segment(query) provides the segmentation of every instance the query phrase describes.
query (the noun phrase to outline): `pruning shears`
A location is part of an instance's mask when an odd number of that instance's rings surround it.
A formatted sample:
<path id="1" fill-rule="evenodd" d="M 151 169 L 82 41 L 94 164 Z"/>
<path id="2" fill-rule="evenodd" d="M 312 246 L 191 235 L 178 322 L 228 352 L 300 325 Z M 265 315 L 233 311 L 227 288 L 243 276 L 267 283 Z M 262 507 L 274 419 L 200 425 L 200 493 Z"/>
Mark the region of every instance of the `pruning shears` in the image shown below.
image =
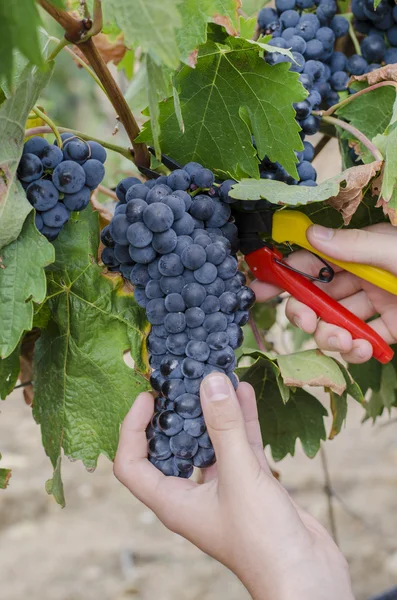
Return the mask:
<path id="1" fill-rule="evenodd" d="M 336 260 L 321 253 L 311 246 L 306 237 L 306 231 L 313 223 L 307 215 L 298 211 L 269 209 L 262 211 L 250 212 L 232 211 L 239 231 L 240 249 L 245 255 L 246 262 L 257 279 L 274 285 L 288 292 L 295 298 L 311 308 L 321 320 L 348 330 L 354 339 L 367 339 L 373 347 L 373 357 L 385 365 L 393 358 L 394 352 L 386 343 L 371 327 L 329 296 L 312 282 L 329 283 L 333 278 L 334 272 L 328 261 L 397 296 L 397 277 L 382 269 L 368 265 Z M 318 276 L 314 277 L 296 270 L 285 261 L 281 252 L 270 243 L 262 239 L 259 234 L 269 234 L 274 242 L 287 245 L 296 244 L 318 256 L 325 266 L 320 269 Z"/>

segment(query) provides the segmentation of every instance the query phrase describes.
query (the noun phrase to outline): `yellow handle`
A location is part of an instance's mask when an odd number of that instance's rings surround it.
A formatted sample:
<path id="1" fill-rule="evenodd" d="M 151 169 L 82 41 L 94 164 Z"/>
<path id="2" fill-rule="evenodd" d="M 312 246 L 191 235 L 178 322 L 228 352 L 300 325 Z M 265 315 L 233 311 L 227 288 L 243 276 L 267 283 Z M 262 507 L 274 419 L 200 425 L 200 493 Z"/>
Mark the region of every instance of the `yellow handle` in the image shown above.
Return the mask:
<path id="1" fill-rule="evenodd" d="M 314 253 L 328 261 L 387 291 L 393 294 L 397 295 L 397 277 L 393 275 L 389 272 L 377 267 L 350 262 L 340 261 L 323 254 L 312 246 L 307 239 L 306 234 L 307 229 L 313 224 L 309 217 L 304 214 L 297 211 L 283 210 L 274 212 L 273 219 L 272 237 L 275 242 L 282 243 L 289 242 L 292 244 L 296 244 Z"/>

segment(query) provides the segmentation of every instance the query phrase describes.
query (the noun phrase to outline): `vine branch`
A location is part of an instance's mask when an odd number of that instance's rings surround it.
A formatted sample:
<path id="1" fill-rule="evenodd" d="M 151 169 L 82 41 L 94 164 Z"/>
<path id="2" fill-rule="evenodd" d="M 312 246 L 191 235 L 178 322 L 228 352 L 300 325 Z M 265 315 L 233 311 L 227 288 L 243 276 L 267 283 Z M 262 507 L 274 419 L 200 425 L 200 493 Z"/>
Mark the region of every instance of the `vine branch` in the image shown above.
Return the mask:
<path id="1" fill-rule="evenodd" d="M 340 119 L 330 116 L 326 116 L 320 111 L 313 113 L 321 117 L 323 121 L 330 124 L 341 128 L 347 131 L 353 135 L 357 139 L 370 151 L 373 156 L 375 160 L 380 161 L 384 160 L 382 155 L 378 148 L 360 131 L 355 127 L 348 123 Z"/>
<path id="2" fill-rule="evenodd" d="M 150 167 L 150 155 L 145 144 L 134 142 L 141 131 L 122 93 L 101 56 L 92 38 L 98 32 L 98 28 L 102 21 L 101 0 L 95 0 L 94 7 L 94 22 L 88 19 L 77 20 L 65 11 L 56 7 L 47 0 L 38 0 L 39 4 L 65 29 L 65 38 L 72 43 L 77 45 L 88 61 L 101 83 L 120 120 L 124 127 L 134 149 L 134 161 L 137 166 Z"/>
<path id="3" fill-rule="evenodd" d="M 353 101 L 359 97 L 364 95 L 376 89 L 387 86 L 395 87 L 397 94 L 397 83 L 393 81 L 383 81 L 372 85 L 368 87 L 358 91 L 339 102 L 331 107 L 325 111 L 322 111 L 322 116 L 330 116 L 340 108 L 348 104 Z"/>

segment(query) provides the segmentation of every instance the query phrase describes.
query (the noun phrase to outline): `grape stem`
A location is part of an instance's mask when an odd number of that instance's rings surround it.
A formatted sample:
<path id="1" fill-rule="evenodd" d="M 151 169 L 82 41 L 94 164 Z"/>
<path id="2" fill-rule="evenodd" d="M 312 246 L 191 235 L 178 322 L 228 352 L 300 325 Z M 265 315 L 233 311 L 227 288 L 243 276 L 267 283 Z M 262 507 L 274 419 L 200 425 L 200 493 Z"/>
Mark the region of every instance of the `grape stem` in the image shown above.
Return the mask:
<path id="1" fill-rule="evenodd" d="M 48 39 L 57 43 L 57 45 L 49 56 L 47 60 L 49 62 L 55 59 L 56 56 L 67 46 L 68 42 L 64 37 L 62 40 L 52 36 Z"/>
<path id="2" fill-rule="evenodd" d="M 64 10 L 55 6 L 48 0 L 37 0 L 43 9 L 51 16 L 64 28 L 66 40 L 79 46 L 102 85 L 120 120 L 124 127 L 134 149 L 134 161 L 137 166 L 150 167 L 150 156 L 146 144 L 134 142 L 141 131 L 121 91 L 94 43 L 92 36 L 98 34 L 102 26 L 101 0 L 94 0 L 94 20 L 87 19 L 77 20 Z"/>
<path id="3" fill-rule="evenodd" d="M 80 66 L 86 70 L 96 83 L 106 95 L 106 91 L 101 82 L 94 72 L 84 60 L 79 56 L 70 48 L 67 46 L 68 42 L 65 37 L 61 40 L 51 35 L 50 40 L 58 44 L 47 60 L 52 61 L 60 52 L 63 48 L 68 54 L 70 54 L 73 58 Z"/>
<path id="4" fill-rule="evenodd" d="M 254 337 L 259 349 L 264 352 L 266 352 L 266 348 L 263 340 L 256 323 L 252 315 L 250 315 L 249 320 L 249 324 L 254 336 Z"/>
<path id="5" fill-rule="evenodd" d="M 100 184 L 99 184 L 97 188 L 98 191 L 103 194 L 107 196 L 113 200 L 117 202 L 118 200 L 116 193 L 112 190 Z"/>
<path id="6" fill-rule="evenodd" d="M 384 160 L 382 155 L 378 148 L 360 131 L 355 127 L 348 123 L 340 119 L 330 116 L 324 116 L 320 111 L 317 115 L 321 116 L 323 121 L 330 124 L 345 130 L 352 134 L 359 141 L 370 151 L 373 156 L 375 160 L 380 161 Z"/>
<path id="7" fill-rule="evenodd" d="M 382 81 L 368 87 L 362 90 L 360 90 L 349 96 L 331 107 L 325 111 L 320 112 L 323 117 L 331 115 L 342 107 L 348 104 L 353 101 L 357 98 L 362 96 L 376 89 L 387 86 L 391 86 L 395 88 L 397 94 L 397 83 L 392 81 Z"/>
<path id="8" fill-rule="evenodd" d="M 36 116 L 43 120 L 45 122 L 46 122 L 49 127 L 54 134 L 56 138 L 59 148 L 63 149 L 62 148 L 63 143 L 62 142 L 59 131 L 53 120 L 47 115 L 37 107 L 33 107 L 35 108 L 32 108 L 32 112 L 34 112 Z"/>
<path id="9" fill-rule="evenodd" d="M 85 140 L 90 140 L 95 141 L 99 143 L 106 148 L 120 154 L 126 158 L 132 161 L 133 159 L 133 155 L 131 149 L 130 149 L 107 142 L 82 132 L 68 128 L 62 127 L 57 127 L 59 133 L 72 132 L 75 136 Z M 33 128 L 27 129 L 25 132 L 25 137 L 30 137 L 36 135 L 46 134 L 55 131 L 49 126 L 40 126 Z"/>
<path id="10" fill-rule="evenodd" d="M 352 23 L 350 23 L 349 26 L 349 35 L 353 43 L 356 54 L 360 55 L 361 57 L 361 50 L 360 45 L 353 27 Z"/>

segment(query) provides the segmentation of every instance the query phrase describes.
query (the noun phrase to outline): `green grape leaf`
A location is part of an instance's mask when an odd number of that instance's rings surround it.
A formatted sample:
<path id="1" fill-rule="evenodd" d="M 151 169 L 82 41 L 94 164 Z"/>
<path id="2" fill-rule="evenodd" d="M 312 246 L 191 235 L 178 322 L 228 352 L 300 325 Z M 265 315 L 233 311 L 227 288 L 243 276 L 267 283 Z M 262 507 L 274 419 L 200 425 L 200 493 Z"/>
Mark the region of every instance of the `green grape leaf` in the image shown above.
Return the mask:
<path id="1" fill-rule="evenodd" d="M 266 302 L 257 302 L 251 310 L 251 315 L 254 321 L 258 328 L 262 330 L 267 331 L 273 326 L 276 321 L 277 315 L 277 306 L 274 302 L 270 301 Z"/>
<path id="2" fill-rule="evenodd" d="M 281 182 L 264 179 L 244 179 L 233 186 L 229 193 L 233 198 L 244 200 L 256 200 L 263 198 L 274 204 L 279 204 L 291 206 L 298 206 L 327 201 L 332 206 L 341 212 L 347 225 L 361 203 L 364 194 L 363 190 L 376 175 L 382 166 L 382 161 L 376 161 L 369 164 L 352 167 L 314 187 L 298 186 L 292 186 Z"/>
<path id="3" fill-rule="evenodd" d="M 239 27 L 238 9 L 240 4 L 238 0 L 183 0 L 179 8 L 182 19 L 182 27 L 176 32 L 178 46 L 181 53 L 182 60 L 192 66 L 195 64 L 196 56 L 195 49 L 206 42 L 207 38 L 207 23 L 211 21 L 224 26 L 230 35 L 236 35 L 238 31 Z"/>
<path id="4" fill-rule="evenodd" d="M 37 230 L 34 223 L 34 216 L 33 211 L 26 220 L 18 238 L 0 250 L 0 321 L 2 325 L 0 329 L 0 357 L 8 357 L 16 347 L 23 333 L 32 328 L 34 311 L 33 302 L 40 303 L 44 301 L 46 294 L 46 280 L 44 268 L 54 260 L 54 253 L 52 245 Z"/>
<path id="5" fill-rule="evenodd" d="M 185 129 L 182 133 L 174 109 L 173 97 L 160 104 L 161 150 L 183 164 L 195 160 L 218 172 L 229 173 L 237 179 L 245 176 L 258 177 L 258 154 L 261 159 L 267 154 L 272 161 L 279 161 L 293 176 L 297 177 L 295 151 L 303 147 L 298 133 L 299 129 L 292 104 L 303 99 L 307 94 L 298 79 L 298 74 L 290 71 L 287 63 L 271 66 L 265 63 L 260 55 L 262 46 L 239 38 L 225 37 L 220 41 L 210 40 L 200 49 L 195 69 L 184 66 L 175 77 L 175 84 L 179 91 L 181 111 Z M 154 138 L 148 121 L 138 139 L 150 143 Z M 214 37 L 222 32 L 219 28 L 213 27 Z M 252 144 L 251 133 L 255 137 L 257 152 Z"/>
<path id="6" fill-rule="evenodd" d="M 180 54 L 177 43 L 176 30 L 182 27 L 182 18 L 179 10 L 182 0 L 152 0 L 148 2 L 144 0 L 105 0 L 103 3 L 105 22 L 115 22 L 123 32 L 126 45 L 132 47 L 140 46 L 144 53 L 148 53 L 157 64 L 163 64 L 174 69 L 178 67 L 180 60 Z"/>
<path id="7" fill-rule="evenodd" d="M 381 186 L 380 193 L 383 208 L 389 216 L 392 223 L 397 226 L 397 122 L 391 127 L 389 132 L 383 135 L 376 135 L 373 141 L 383 154 L 385 161 Z"/>
<path id="8" fill-rule="evenodd" d="M 348 408 L 348 403 L 346 394 L 339 395 L 330 390 L 330 406 L 333 419 L 332 420 L 331 430 L 329 435 L 329 439 L 332 439 L 341 432 L 342 427 L 346 420 Z"/>
<path id="9" fill-rule="evenodd" d="M 23 71 L 13 94 L 0 105 L 0 137 L 2 141 L 0 149 L 0 249 L 17 238 L 21 230 L 26 217 L 32 208 L 26 197 L 25 191 L 16 177 L 17 166 L 23 149 L 25 124 L 30 111 L 36 102 L 41 91 L 47 83 L 53 70 L 49 68 L 41 72 L 29 65 Z"/>
<path id="10" fill-rule="evenodd" d="M 354 364 L 349 365 L 349 372 L 354 380 L 355 380 L 360 387 L 364 395 L 366 394 L 368 390 L 379 391 L 381 384 L 381 378 L 382 368 L 381 363 L 372 357 L 368 362 L 365 363 L 365 368 L 359 364 L 358 365 Z"/>
<path id="11" fill-rule="evenodd" d="M 373 391 L 371 397 L 366 406 L 367 415 L 374 420 L 383 413 L 384 408 L 390 410 L 393 405 L 396 401 L 397 379 L 397 375 L 395 367 L 391 362 L 385 365 L 381 365 L 380 385 L 379 390 Z"/>
<path id="12" fill-rule="evenodd" d="M 241 9 L 244 14 L 250 17 L 255 14 L 262 8 L 271 1 L 269 0 L 266 1 L 262 0 L 242 0 L 242 4 Z"/>
<path id="13" fill-rule="evenodd" d="M 98 215 L 88 208 L 78 219 L 69 221 L 55 242 L 56 258 L 48 273 L 48 305 L 51 311 L 51 319 L 36 343 L 34 365 L 35 396 L 34 405 L 34 417 L 41 427 L 44 448 L 54 467 L 54 477 L 46 486 L 61 504 L 63 495 L 60 473 L 60 459 L 62 450 L 70 459 L 80 459 L 88 469 L 94 469 L 101 453 L 113 460 L 116 451 L 120 424 L 138 394 L 151 386 L 141 373 L 147 371 L 145 338 L 148 328 L 144 311 L 135 303 L 131 289 L 125 289 L 121 276 L 104 274 L 96 261 L 99 238 Z M 124 362 L 123 354 L 130 351 L 135 364 L 133 369 Z"/>
<path id="14" fill-rule="evenodd" d="M 304 452 L 311 458 L 315 456 L 319 449 L 321 441 L 326 439 L 326 433 L 324 423 L 324 418 L 327 414 L 325 407 L 313 396 L 301 388 L 290 390 L 290 396 L 288 402 L 284 403 L 279 390 L 274 369 L 270 360 L 260 356 L 253 365 L 237 371 L 240 380 L 249 382 L 254 388 L 256 394 L 260 424 L 264 446 L 270 445 L 273 458 L 277 461 L 282 459 L 288 454 L 294 455 L 296 440 L 300 439 Z"/>
<path id="15" fill-rule="evenodd" d="M 0 489 L 6 489 L 7 486 L 11 477 L 11 471 L 10 469 L 0 468 Z M 0 461 L 2 457 L 0 453 Z"/>
<path id="16" fill-rule="evenodd" d="M 388 126 L 393 116 L 393 107 L 396 96 L 395 90 L 391 87 L 381 87 L 361 96 L 354 97 L 352 101 L 338 109 L 337 114 L 350 123 L 365 135 L 368 139 L 372 140 L 376 135 L 384 133 Z M 371 153 L 360 143 L 360 157 L 365 162 L 369 162 L 373 160 Z M 353 139 L 357 146 L 357 140 L 351 136 L 348 132 L 344 132 L 344 136 Z"/>
<path id="17" fill-rule="evenodd" d="M 319 349 L 313 349 L 286 355 L 280 355 L 277 360 L 284 383 L 288 386 L 299 387 L 306 385 L 329 388 L 339 395 L 343 394 L 346 388 L 346 383 L 345 378 L 338 365 L 331 357 L 324 355 Z"/>
<path id="18" fill-rule="evenodd" d="M 20 368 L 20 343 L 7 358 L 0 358 L 0 400 L 5 400 L 14 388 L 18 379 Z"/>
<path id="19" fill-rule="evenodd" d="M 38 31 L 41 21 L 36 2 L 29 0 L 19 0 L 15 2 L 0 2 L 0 53 L 1 57 L 0 68 L 0 81 L 5 77 L 9 84 L 12 79 L 14 60 L 14 50 L 20 51 L 29 61 L 38 66 L 42 66 L 43 62 Z"/>

